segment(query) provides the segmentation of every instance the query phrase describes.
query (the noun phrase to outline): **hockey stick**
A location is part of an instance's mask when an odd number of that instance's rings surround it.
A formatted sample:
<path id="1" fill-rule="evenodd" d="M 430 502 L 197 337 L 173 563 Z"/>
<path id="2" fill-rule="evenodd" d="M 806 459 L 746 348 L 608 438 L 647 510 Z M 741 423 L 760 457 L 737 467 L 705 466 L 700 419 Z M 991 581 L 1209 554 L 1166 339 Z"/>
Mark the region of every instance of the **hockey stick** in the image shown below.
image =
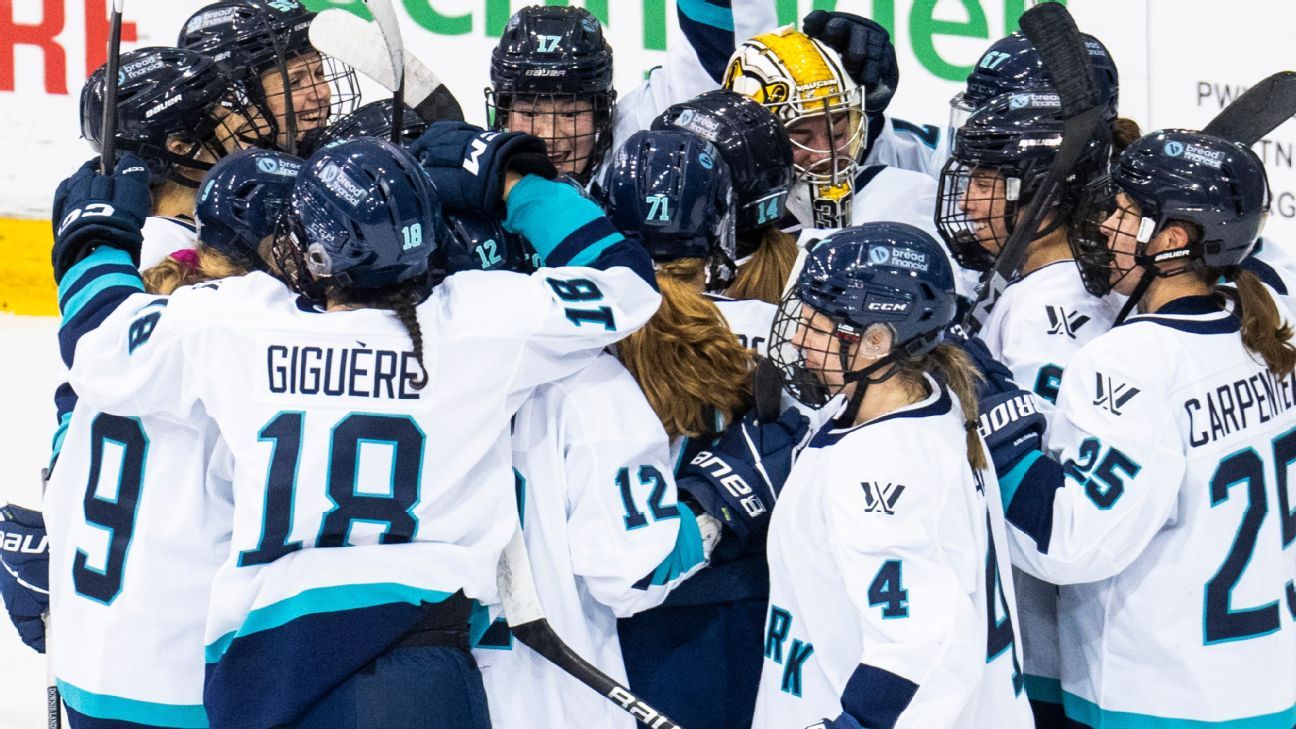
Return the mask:
<path id="1" fill-rule="evenodd" d="M 1020 27 L 1037 50 L 1060 99 L 1063 122 L 1062 140 L 1052 164 L 1017 224 L 1000 251 L 994 266 L 981 286 L 976 303 L 970 308 L 962 323 L 963 330 L 969 337 L 977 333 L 987 320 L 991 310 L 1024 261 L 1029 244 L 1056 199 L 1059 186 L 1071 171 L 1102 122 L 1102 110 L 1095 82 L 1082 39 L 1072 17 L 1062 4 L 1047 1 L 1029 9 L 1021 16 Z"/>
<path id="2" fill-rule="evenodd" d="M 375 24 L 366 21 L 344 10 L 333 8 L 320 11 L 313 21 L 309 31 L 311 43 L 319 51 L 349 65 L 357 71 L 390 91 L 396 90 L 395 77 L 381 32 Z M 452 93 L 432 71 L 406 49 L 404 56 L 403 77 L 407 102 L 426 121 L 453 120 L 460 121 L 464 119 L 462 109 Z"/>
<path id="3" fill-rule="evenodd" d="M 752 384 L 753 406 L 761 423 L 771 423 L 777 420 L 780 415 L 781 395 L 783 387 L 783 378 L 782 371 L 767 357 L 761 357 L 753 371 Z"/>
<path id="4" fill-rule="evenodd" d="M 405 88 L 404 47 L 399 25 L 393 10 L 390 0 L 364 0 L 365 5 L 373 16 L 386 48 L 393 81 L 393 96 L 391 142 L 399 145 L 403 119 Z"/>
<path id="5" fill-rule="evenodd" d="M 46 679 L 46 697 L 47 729 L 62 729 L 62 705 L 51 653 L 53 645 L 51 640 L 53 623 L 50 613 L 46 612 L 43 617 L 46 647 L 45 659 Z M 42 495 L 42 501 L 47 488 L 50 471 L 48 467 L 42 469 L 40 474 Z"/>
<path id="6" fill-rule="evenodd" d="M 1202 131 L 1208 134 L 1252 146 L 1296 114 L 1296 71 L 1283 71 L 1274 74 L 1255 84 L 1232 102 L 1210 121 Z"/>
<path id="7" fill-rule="evenodd" d="M 679 725 L 638 698 L 625 687 L 582 658 L 563 642 L 546 619 L 537 592 L 520 524 L 500 557 L 497 574 L 497 584 L 510 630 L 521 642 L 567 673 L 602 695 L 650 729 L 683 729 Z"/>
<path id="8" fill-rule="evenodd" d="M 120 54 L 122 15 L 124 7 L 124 0 L 113 0 L 110 22 L 110 34 L 107 52 L 107 60 L 104 79 L 105 83 L 103 117 L 101 127 L 101 174 L 111 175 L 115 165 L 115 141 L 117 114 L 118 80 L 120 61 Z"/>

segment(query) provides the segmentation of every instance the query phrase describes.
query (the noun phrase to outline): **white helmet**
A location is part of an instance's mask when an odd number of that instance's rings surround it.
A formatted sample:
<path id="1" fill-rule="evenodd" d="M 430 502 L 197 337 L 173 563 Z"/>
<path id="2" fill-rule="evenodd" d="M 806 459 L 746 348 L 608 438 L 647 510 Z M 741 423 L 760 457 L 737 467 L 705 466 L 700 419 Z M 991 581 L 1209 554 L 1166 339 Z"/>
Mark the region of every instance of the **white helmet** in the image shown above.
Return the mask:
<path id="1" fill-rule="evenodd" d="M 803 126 L 809 118 L 821 120 L 829 143 L 826 149 L 817 149 L 800 142 L 793 136 L 793 147 L 816 156 L 812 163 L 794 165 L 800 181 L 808 185 L 815 226 L 823 228 L 843 227 L 850 224 L 850 205 L 859 164 L 857 159 L 866 137 L 866 122 L 863 112 L 863 90 L 846 72 L 836 52 L 789 25 L 774 32 L 759 35 L 743 43 L 732 56 L 725 74 L 724 87 L 751 98 L 768 109 L 786 125 Z"/>

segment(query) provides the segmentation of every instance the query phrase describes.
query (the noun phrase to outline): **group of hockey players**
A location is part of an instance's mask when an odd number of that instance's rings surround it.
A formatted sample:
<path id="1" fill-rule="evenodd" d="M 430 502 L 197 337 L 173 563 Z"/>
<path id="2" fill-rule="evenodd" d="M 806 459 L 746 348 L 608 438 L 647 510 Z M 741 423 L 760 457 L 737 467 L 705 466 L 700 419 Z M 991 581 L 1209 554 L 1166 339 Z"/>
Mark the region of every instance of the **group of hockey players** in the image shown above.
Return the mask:
<path id="1" fill-rule="evenodd" d="M 1246 145 L 1184 129 L 1142 134 L 1118 113 L 1117 68 L 1099 40 L 1085 37 L 1104 117 L 1040 221 L 1024 215 L 1063 143 L 1062 107 L 1036 49 L 1019 33 L 991 44 L 952 103 L 948 129 L 915 126 L 885 114 L 900 75 L 888 32 L 856 14 L 815 10 L 798 27 L 775 28 L 773 2 L 679 3 L 683 41 L 630 93 L 612 89 L 612 52 L 594 15 L 575 7 L 527 7 L 513 15 L 492 55 L 487 129 L 406 109 L 394 135 L 392 99 L 361 101 L 354 71 L 309 45 L 311 14 L 292 0 L 224 0 L 193 14 L 173 47 L 139 48 L 120 57 L 112 170 L 88 161 L 54 193 L 52 259 L 62 318 L 57 342 L 68 370 L 42 509 L 0 509 L 0 594 L 23 641 L 47 655 L 72 727 L 406 727 L 635 727 L 635 718 L 517 640 L 500 605 L 501 553 L 520 528 L 544 615 L 566 646 L 686 729 L 918 728 L 1289 729 L 1296 725 L 1296 399 L 1296 348 L 1280 241 L 1257 242 L 1270 202 L 1264 165 Z M 1024 261 L 976 338 L 956 325 L 1009 240 L 1026 242 Z M 99 151 L 107 92 L 102 68 L 82 90 L 82 134 Z"/>

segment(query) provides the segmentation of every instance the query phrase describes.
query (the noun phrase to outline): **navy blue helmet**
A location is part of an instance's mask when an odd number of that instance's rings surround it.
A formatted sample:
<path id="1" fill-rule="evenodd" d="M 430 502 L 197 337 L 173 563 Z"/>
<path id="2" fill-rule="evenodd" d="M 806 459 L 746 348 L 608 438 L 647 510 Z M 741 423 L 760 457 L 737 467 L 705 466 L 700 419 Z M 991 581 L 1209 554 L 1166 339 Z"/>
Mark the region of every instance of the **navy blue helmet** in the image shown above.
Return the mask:
<path id="1" fill-rule="evenodd" d="M 320 151 L 308 160 L 290 195 L 289 233 L 303 261 L 300 265 L 291 260 L 280 265 L 303 291 L 314 296 L 327 284 L 350 291 L 379 289 L 419 278 L 429 272 L 429 262 L 447 236 L 442 211 L 434 186 L 415 158 L 403 149 L 383 140 L 364 138 L 344 142 Z"/>
<path id="2" fill-rule="evenodd" d="M 552 156 L 569 155 L 569 159 L 554 159 L 560 169 L 587 183 L 611 147 L 616 93 L 613 87 L 613 55 L 599 21 L 585 8 L 533 6 L 520 9 L 509 20 L 491 57 L 490 86 L 486 91 L 487 117 L 494 129 L 526 131 L 544 139 Z M 572 112 L 593 114 L 589 130 L 574 124 Z"/>
<path id="3" fill-rule="evenodd" d="M 198 159 L 204 152 L 216 159 L 225 155 L 228 148 L 260 145 L 266 141 L 253 124 L 244 122 L 255 117 L 239 100 L 240 94 L 236 83 L 222 73 L 210 57 L 190 50 L 148 46 L 121 55 L 118 82 L 116 149 L 134 152 L 146 161 L 155 182 L 166 179 L 197 186 L 176 172 L 176 167 L 198 170 L 209 170 L 212 164 Z M 80 100 L 82 133 L 96 151 L 101 150 L 105 66 L 101 66 L 85 81 Z"/>
<path id="4" fill-rule="evenodd" d="M 1114 192 L 1123 193 L 1138 207 L 1139 222 L 1133 267 L 1149 268 L 1166 261 L 1184 261 L 1187 265 L 1223 269 L 1238 265 L 1251 252 L 1269 211 L 1270 195 L 1265 167 L 1254 151 L 1242 144 L 1198 132 L 1174 129 L 1157 131 L 1139 138 L 1122 152 L 1110 175 Z M 1071 247 L 1087 289 L 1098 296 L 1107 293 L 1116 279 L 1130 272 L 1119 268 L 1107 242 L 1116 230 L 1098 227 L 1098 236 L 1071 235 Z M 1186 249 L 1167 250 L 1155 255 L 1146 254 L 1148 243 L 1170 223 L 1176 221 L 1190 223 L 1199 233 Z M 1097 221 L 1117 208 L 1111 201 L 1096 200 L 1085 206 L 1088 217 Z M 1124 208 L 1122 215 L 1134 213 Z"/>
<path id="5" fill-rule="evenodd" d="M 176 44 L 211 55 L 229 75 L 245 84 L 250 102 L 256 106 L 276 146 L 284 151 L 295 152 L 303 134 L 353 110 L 359 101 L 358 83 L 353 69 L 315 51 L 309 40 L 308 30 L 315 15 L 296 0 L 231 0 L 209 4 L 194 14 L 185 22 Z M 290 95 L 283 91 L 289 88 L 295 90 Z"/>
<path id="6" fill-rule="evenodd" d="M 303 164 L 303 160 L 280 152 L 268 150 L 245 150 L 233 154 L 221 160 L 209 171 L 200 187 L 195 209 L 199 240 L 232 260 L 252 269 L 264 270 L 266 265 L 258 251 L 262 240 L 274 233 Z"/>
<path id="7" fill-rule="evenodd" d="M 785 125 L 764 107 L 747 96 L 719 88 L 670 107 L 652 122 L 652 129 L 684 129 L 715 144 L 730 171 L 738 208 L 736 218 L 738 232 L 747 231 L 776 223 L 785 215 L 787 197 L 794 180 L 792 148 Z"/>
<path id="8" fill-rule="evenodd" d="M 953 271 L 941 247 L 929 234 L 911 225 L 895 222 L 875 222 L 839 230 L 817 244 L 810 252 L 793 288 L 788 292 L 773 325 L 769 349 L 770 357 L 783 371 L 789 392 L 803 402 L 814 407 L 825 403 L 850 381 L 857 381 L 866 370 L 856 370 L 851 366 L 852 348 L 872 325 L 886 325 L 894 340 L 892 352 L 897 357 L 917 357 L 937 347 L 955 315 L 956 298 Z M 813 327 L 803 307 L 826 317 L 833 328 L 821 331 L 824 344 L 836 339 L 835 352 L 815 347 L 815 340 L 797 332 L 802 327 Z M 827 384 L 824 372 L 834 372 L 839 382 L 834 387 Z"/>
<path id="9" fill-rule="evenodd" d="M 1052 85 L 1038 52 L 1028 38 L 1018 31 L 996 41 L 985 51 L 967 78 L 965 90 L 955 95 L 951 102 L 950 132 L 952 136 L 971 113 L 994 98 L 1006 93 L 1036 91 L 1043 89 L 1051 89 Z M 1119 89 L 1119 74 L 1108 49 L 1096 37 L 1081 33 L 1090 60 L 1107 121 L 1112 123 L 1118 115 Z"/>
<path id="10" fill-rule="evenodd" d="M 387 98 L 382 100 L 364 104 L 353 112 L 331 123 L 326 127 L 312 130 L 304 135 L 300 144 L 299 154 L 308 157 L 319 150 L 342 141 L 363 137 L 369 137 L 390 140 L 393 122 L 393 99 Z M 415 110 L 406 105 L 402 115 L 401 146 L 408 146 L 426 131 L 429 124 L 419 116 Z"/>
<path id="11" fill-rule="evenodd" d="M 506 231 L 499 220 L 468 213 L 447 214 L 448 236 L 439 250 L 442 260 L 434 260 L 434 267 L 439 268 L 447 275 L 471 270 L 530 272 L 539 267 L 535 252 L 522 236 Z"/>
<path id="12" fill-rule="evenodd" d="M 640 242 L 657 263 L 692 257 L 714 259 L 731 266 L 735 251 L 735 237 L 733 192 L 729 170 L 715 146 L 701 137 L 679 129 L 635 132 L 618 151 L 596 191 L 613 222 L 623 234 Z"/>
<path id="13" fill-rule="evenodd" d="M 1019 213 L 1029 204 L 1057 154 L 1062 141 L 1063 122 L 1059 97 L 1052 89 L 1045 87 L 1032 91 L 1000 95 L 979 107 L 955 134 L 950 157 L 941 173 L 936 224 L 956 260 L 964 268 L 983 271 L 990 269 L 1015 226 Z M 1068 224 L 1082 194 L 1106 175 L 1112 146 L 1108 135 L 1100 134 L 1091 139 L 1062 185 L 1054 209 L 1053 225 Z"/>

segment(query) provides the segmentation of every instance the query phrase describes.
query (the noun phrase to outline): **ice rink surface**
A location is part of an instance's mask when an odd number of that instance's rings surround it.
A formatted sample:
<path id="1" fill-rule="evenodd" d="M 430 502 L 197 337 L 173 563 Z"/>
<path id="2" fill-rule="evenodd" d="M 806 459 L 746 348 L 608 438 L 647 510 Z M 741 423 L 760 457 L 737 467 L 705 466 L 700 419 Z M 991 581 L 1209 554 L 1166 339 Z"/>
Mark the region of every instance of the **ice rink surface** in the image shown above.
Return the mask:
<path id="1" fill-rule="evenodd" d="M 0 410 L 5 414 L 0 423 L 0 502 L 12 502 L 35 508 L 40 508 L 40 471 L 48 459 L 51 438 L 55 428 L 54 389 L 66 378 L 57 347 L 57 319 L 50 317 L 22 317 L 0 313 Z M 0 619 L 0 729 L 34 729 L 45 726 L 44 677 L 44 658 L 22 644 L 6 615 Z"/>

